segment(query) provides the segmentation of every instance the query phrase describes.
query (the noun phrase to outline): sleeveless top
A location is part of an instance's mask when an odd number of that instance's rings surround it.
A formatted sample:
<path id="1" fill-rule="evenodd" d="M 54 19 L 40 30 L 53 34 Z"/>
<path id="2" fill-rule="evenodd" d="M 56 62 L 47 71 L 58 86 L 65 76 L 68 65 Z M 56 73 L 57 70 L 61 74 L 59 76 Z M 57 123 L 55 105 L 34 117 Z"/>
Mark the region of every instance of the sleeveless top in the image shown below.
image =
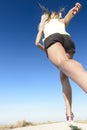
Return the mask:
<path id="1" fill-rule="evenodd" d="M 46 23 L 43 31 L 44 35 L 44 37 L 43 41 L 49 36 L 55 33 L 65 34 L 66 35 L 70 35 L 70 34 L 66 32 L 65 28 L 65 24 L 57 19 L 52 19 L 47 23 Z"/>

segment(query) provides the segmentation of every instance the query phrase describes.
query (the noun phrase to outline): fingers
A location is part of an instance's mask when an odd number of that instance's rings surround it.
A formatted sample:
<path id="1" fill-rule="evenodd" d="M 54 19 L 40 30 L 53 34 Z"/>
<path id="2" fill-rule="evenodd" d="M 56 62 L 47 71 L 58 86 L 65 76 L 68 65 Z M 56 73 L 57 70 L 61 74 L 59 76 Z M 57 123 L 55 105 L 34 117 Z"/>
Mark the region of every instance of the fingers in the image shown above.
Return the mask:
<path id="1" fill-rule="evenodd" d="M 77 7 L 79 11 L 80 10 L 82 6 L 81 5 L 80 3 L 76 3 L 75 5 L 76 9 Z"/>
<path id="2" fill-rule="evenodd" d="M 81 8 L 81 4 L 80 3 L 76 3 L 74 8 L 73 9 L 73 15 L 75 15 L 79 12 Z"/>

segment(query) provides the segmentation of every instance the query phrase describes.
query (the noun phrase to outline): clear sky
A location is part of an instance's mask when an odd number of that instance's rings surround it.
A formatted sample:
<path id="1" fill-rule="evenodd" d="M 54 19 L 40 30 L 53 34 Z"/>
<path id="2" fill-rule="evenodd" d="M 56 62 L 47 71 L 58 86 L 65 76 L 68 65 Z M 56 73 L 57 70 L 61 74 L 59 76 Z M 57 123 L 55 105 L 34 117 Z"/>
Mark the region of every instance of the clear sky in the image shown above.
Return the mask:
<path id="1" fill-rule="evenodd" d="M 67 30 L 71 35 L 75 43 L 76 47 L 76 53 L 74 57 L 77 60 L 83 65 L 86 70 L 87 70 L 87 42 L 87 0 L 77 0 L 79 1 L 73 0 L 74 1 L 68 0 L 0 0 L 0 123 L 11 123 L 20 120 L 27 120 L 32 122 L 49 121 L 58 121 L 65 120 L 65 104 L 63 99 L 62 94 L 61 84 L 59 78 L 59 72 L 56 67 L 53 66 L 47 58 L 44 52 L 38 49 L 35 45 L 35 40 L 37 32 L 37 28 L 39 23 L 42 12 L 37 3 L 38 2 L 45 6 L 50 10 L 58 11 L 61 7 L 65 7 L 65 11 L 64 16 L 70 8 L 73 7 L 76 2 L 80 2 L 82 5 L 82 9 L 80 13 L 73 19 L 67 29 Z M 73 110 L 75 114 L 75 119 L 87 119 L 87 96 L 80 87 L 70 80 L 72 86 L 73 94 Z"/>

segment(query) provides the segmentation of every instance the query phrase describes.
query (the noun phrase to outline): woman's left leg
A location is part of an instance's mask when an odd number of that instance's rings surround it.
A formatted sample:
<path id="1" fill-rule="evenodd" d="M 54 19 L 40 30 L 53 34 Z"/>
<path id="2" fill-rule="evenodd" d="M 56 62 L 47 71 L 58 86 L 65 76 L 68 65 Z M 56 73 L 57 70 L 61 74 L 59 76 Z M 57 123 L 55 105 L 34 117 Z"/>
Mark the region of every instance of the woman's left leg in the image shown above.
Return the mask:
<path id="1" fill-rule="evenodd" d="M 72 89 L 68 78 L 61 70 L 60 72 L 60 79 L 62 84 L 62 88 L 63 96 L 65 101 L 66 107 L 66 116 L 67 120 L 73 120 L 72 106 Z M 73 56 L 73 53 L 69 53 L 68 55 L 67 53 L 67 56 L 70 60 Z"/>
<path id="2" fill-rule="evenodd" d="M 60 72 L 60 77 L 62 85 L 62 89 L 63 95 L 65 101 L 66 109 L 66 117 L 69 118 L 70 117 L 71 119 L 72 115 L 72 91 L 68 77 L 62 72 Z M 67 120 L 68 120 L 68 119 L 67 118 Z"/>

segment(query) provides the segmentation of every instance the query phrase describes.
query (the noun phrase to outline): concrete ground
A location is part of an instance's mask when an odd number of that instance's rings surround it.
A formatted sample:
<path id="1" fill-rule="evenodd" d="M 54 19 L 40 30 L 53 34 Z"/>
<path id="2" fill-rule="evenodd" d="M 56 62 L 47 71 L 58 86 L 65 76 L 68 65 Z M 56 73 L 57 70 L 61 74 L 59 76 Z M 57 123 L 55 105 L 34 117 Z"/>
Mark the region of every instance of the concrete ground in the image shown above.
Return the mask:
<path id="1" fill-rule="evenodd" d="M 14 130 L 87 130 L 87 124 L 79 123 L 72 123 L 72 124 L 64 122 L 59 123 L 47 124 L 46 124 L 34 126 L 30 126 L 18 128 L 11 129 Z"/>

